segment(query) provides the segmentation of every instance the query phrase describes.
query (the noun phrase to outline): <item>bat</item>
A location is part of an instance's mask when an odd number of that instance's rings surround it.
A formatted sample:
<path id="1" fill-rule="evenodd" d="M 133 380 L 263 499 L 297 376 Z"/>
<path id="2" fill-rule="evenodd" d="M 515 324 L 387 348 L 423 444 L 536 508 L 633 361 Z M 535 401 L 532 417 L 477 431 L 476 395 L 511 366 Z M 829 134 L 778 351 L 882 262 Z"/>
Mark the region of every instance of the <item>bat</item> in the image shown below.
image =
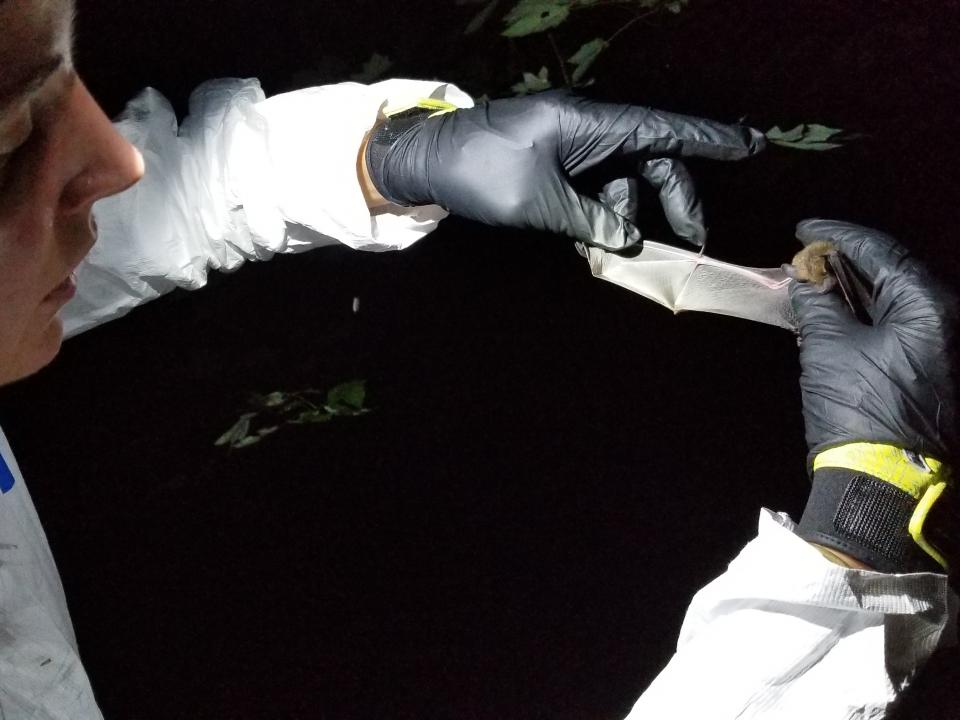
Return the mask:
<path id="1" fill-rule="evenodd" d="M 866 324 L 872 324 L 871 318 L 872 294 L 868 286 L 856 273 L 849 263 L 831 242 L 824 241 L 815 241 L 806 246 L 795 255 L 786 271 L 789 276 L 799 281 L 812 283 L 819 292 L 828 292 L 838 288 L 846 303 L 856 318 Z"/>
<path id="2" fill-rule="evenodd" d="M 709 312 L 747 319 L 797 331 L 798 322 L 789 300 L 788 287 L 792 279 L 820 284 L 824 293 L 837 286 L 854 315 L 863 322 L 870 324 L 871 292 L 831 243 L 813 243 L 795 256 L 792 264 L 779 268 L 754 268 L 724 262 L 699 253 L 652 241 L 645 241 L 638 255 L 629 256 L 608 252 L 596 247 L 578 244 L 578 250 L 588 261 L 593 275 L 614 283 L 650 299 L 676 313 L 687 311 Z"/>

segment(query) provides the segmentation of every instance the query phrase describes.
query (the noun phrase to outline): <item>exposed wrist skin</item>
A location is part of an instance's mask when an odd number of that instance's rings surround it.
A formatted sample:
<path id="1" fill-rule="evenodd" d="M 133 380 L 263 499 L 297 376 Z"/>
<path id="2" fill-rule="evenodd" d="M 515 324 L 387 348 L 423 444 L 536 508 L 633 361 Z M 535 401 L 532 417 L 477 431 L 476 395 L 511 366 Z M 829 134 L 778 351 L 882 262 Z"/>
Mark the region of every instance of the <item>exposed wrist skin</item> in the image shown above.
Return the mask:
<path id="1" fill-rule="evenodd" d="M 368 208 L 374 209 L 390 203 L 379 191 L 372 180 L 367 162 L 367 149 L 372 131 L 365 136 L 357 157 L 357 174 L 359 184 Z"/>
<path id="2" fill-rule="evenodd" d="M 875 570 L 861 561 L 843 552 L 829 548 L 813 542 L 808 543 L 816 548 L 825 558 L 834 563 L 849 568 L 870 571 Z"/>

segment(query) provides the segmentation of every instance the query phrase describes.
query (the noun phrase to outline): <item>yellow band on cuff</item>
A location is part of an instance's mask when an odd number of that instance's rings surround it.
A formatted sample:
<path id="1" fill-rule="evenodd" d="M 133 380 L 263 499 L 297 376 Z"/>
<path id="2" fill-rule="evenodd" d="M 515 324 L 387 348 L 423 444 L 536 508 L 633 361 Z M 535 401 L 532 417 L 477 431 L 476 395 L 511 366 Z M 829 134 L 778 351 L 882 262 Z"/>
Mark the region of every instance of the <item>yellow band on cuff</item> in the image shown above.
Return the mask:
<path id="1" fill-rule="evenodd" d="M 918 455 L 890 445 L 871 443 L 849 443 L 820 452 L 814 460 L 814 470 L 827 467 L 840 468 L 866 473 L 889 483 L 909 494 L 919 501 L 930 485 L 946 480 L 949 473 L 941 461 L 925 456 Z"/>
<path id="2" fill-rule="evenodd" d="M 431 110 L 435 110 L 427 117 L 432 117 L 450 112 L 459 109 L 456 105 L 446 101 L 430 98 L 420 98 L 417 101 L 403 105 L 385 107 L 382 112 L 384 116 L 388 117 L 417 108 Z"/>
<path id="3" fill-rule="evenodd" d="M 945 569 L 948 569 L 948 562 L 944 556 L 927 538 L 924 533 L 924 526 L 931 509 L 935 503 L 940 497 L 947 486 L 946 482 L 942 481 L 929 485 L 913 513 L 909 522 L 908 531 L 911 536 L 918 545 L 939 564 Z"/>

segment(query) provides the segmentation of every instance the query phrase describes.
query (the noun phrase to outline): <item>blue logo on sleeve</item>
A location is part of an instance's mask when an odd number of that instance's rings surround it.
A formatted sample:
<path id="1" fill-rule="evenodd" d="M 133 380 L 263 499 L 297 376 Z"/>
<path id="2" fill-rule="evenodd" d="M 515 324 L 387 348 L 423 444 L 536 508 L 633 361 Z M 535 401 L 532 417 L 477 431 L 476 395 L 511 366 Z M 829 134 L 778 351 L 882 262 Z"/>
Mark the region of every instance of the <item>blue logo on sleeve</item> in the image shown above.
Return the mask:
<path id="1" fill-rule="evenodd" d="M 2 454 L 0 454 L 0 494 L 5 494 L 11 491 L 15 484 L 15 478 L 8 466 Z"/>

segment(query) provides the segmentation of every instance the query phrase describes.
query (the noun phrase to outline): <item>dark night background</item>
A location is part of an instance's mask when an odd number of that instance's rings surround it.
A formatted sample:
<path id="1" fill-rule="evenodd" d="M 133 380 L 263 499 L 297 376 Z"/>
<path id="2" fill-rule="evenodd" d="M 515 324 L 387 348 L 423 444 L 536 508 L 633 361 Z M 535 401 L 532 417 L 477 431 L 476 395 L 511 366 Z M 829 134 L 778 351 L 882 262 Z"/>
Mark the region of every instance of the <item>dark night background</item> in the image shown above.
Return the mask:
<path id="1" fill-rule="evenodd" d="M 712 315 L 677 315 L 592 277 L 564 238 L 484 228 L 452 218 L 410 251 L 375 255 L 333 248 L 247 267 L 199 292 L 175 294 L 70 342 L 49 370 L 0 394 L 0 417 L 26 474 L 61 570 L 87 668 L 107 718 L 477 718 L 620 718 L 668 657 L 691 593 L 715 576 L 753 534 L 760 505 L 800 514 L 807 490 L 795 339 L 786 331 Z M 886 229 L 918 250 L 949 278 L 956 279 L 958 8 L 955 2 L 693 0 L 687 11 L 626 32 L 598 63 L 592 95 L 769 127 L 818 122 L 866 134 L 841 151 L 804 154 L 775 148 L 746 164 L 693 166 L 711 221 L 710 255 L 755 266 L 778 266 L 794 253 L 793 225 L 808 216 L 836 217 Z M 268 94 L 292 88 L 298 77 L 355 70 L 375 49 L 396 61 L 389 75 L 449 79 L 476 94 L 495 90 L 496 77 L 537 68 L 493 35 L 461 36 L 474 9 L 449 2 L 253 3 L 205 0 L 123 3 L 79 1 L 78 67 L 111 114 L 144 85 L 155 85 L 183 110 L 190 88 L 211 76 L 259 76 Z M 212 445 L 243 409 L 247 392 L 325 386 L 354 377 L 368 380 L 370 415 L 282 431 L 254 447 L 229 453 Z M 960 718 L 959 656 L 951 651 L 921 678 L 901 717 Z M 557 30 L 560 41 L 588 32 L 582 25 Z M 665 234 L 652 211 L 645 227 Z"/>

